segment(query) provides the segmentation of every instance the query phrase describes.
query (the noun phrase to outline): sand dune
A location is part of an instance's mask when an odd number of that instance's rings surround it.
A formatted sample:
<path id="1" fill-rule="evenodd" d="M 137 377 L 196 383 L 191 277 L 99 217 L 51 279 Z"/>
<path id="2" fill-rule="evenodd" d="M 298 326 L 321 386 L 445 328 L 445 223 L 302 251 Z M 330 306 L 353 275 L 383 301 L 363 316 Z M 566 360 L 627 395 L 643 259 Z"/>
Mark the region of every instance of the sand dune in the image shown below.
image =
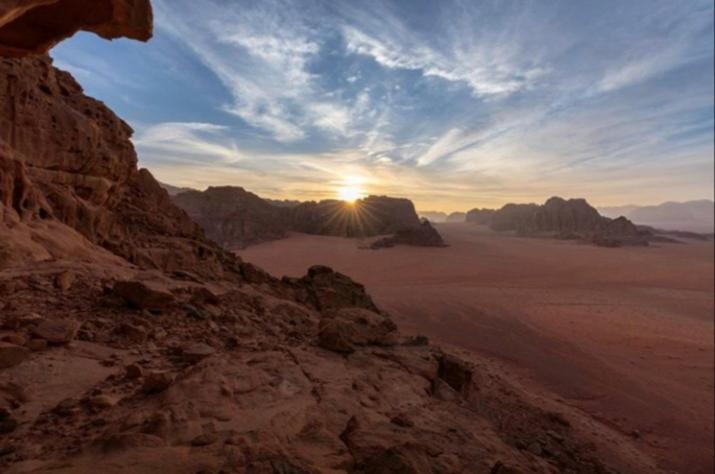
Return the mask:
<path id="1" fill-rule="evenodd" d="M 309 265 L 322 262 L 348 274 L 365 284 L 378 303 L 391 312 L 403 330 L 426 334 L 435 342 L 487 354 L 503 362 L 526 383 L 549 390 L 603 422 L 635 437 L 643 450 L 661 460 L 663 467 L 693 474 L 713 471 L 713 242 L 666 244 L 645 248 L 605 249 L 568 242 L 503 236 L 466 224 L 443 224 L 438 227 L 450 248 L 400 248 L 378 251 L 363 250 L 364 241 L 297 234 L 286 240 L 263 244 L 241 252 L 242 257 L 276 274 L 301 275 Z"/>

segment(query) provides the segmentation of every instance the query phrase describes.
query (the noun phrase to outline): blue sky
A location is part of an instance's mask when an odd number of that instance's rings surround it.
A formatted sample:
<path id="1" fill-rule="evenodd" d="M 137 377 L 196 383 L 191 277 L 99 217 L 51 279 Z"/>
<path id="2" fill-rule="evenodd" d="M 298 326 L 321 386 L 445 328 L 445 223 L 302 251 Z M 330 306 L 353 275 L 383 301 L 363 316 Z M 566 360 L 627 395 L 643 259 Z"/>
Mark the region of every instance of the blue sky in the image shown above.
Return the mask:
<path id="1" fill-rule="evenodd" d="M 711 0 L 548 1 L 506 0 L 403 1 L 155 0 L 155 37 L 147 44 L 123 40 L 108 42 L 83 33 L 52 50 L 57 66 L 70 71 L 91 95 L 104 101 L 133 126 L 140 162 L 164 182 L 198 188 L 223 184 L 241 185 L 264 196 L 306 199 L 333 197 L 342 186 L 356 186 L 367 192 L 411 197 L 421 209 L 464 210 L 477 206 L 497 207 L 507 202 L 543 201 L 550 196 L 583 197 L 598 205 L 645 204 L 713 196 L 713 8 Z"/>

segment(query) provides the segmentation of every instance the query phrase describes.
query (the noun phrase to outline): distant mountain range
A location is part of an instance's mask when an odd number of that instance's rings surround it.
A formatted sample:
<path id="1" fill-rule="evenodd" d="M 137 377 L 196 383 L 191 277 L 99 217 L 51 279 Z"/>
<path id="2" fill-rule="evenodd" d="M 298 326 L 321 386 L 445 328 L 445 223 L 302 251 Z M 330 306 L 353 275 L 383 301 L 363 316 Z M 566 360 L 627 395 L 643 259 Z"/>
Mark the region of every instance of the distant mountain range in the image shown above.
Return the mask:
<path id="1" fill-rule="evenodd" d="M 715 203 L 711 200 L 696 200 L 684 202 L 666 202 L 659 205 L 647 206 L 637 206 L 633 205 L 613 207 L 603 207 L 598 209 L 602 215 L 613 218 L 623 216 L 640 225 L 645 225 L 660 229 L 708 233 L 712 233 L 715 228 Z"/>

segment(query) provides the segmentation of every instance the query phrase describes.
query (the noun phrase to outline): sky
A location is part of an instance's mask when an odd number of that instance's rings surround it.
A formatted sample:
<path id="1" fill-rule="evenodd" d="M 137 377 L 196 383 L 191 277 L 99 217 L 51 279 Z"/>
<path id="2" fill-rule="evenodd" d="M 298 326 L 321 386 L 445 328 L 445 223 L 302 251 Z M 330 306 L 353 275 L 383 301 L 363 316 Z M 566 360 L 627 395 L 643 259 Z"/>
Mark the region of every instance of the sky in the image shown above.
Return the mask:
<path id="1" fill-rule="evenodd" d="M 508 202 L 542 202 L 550 196 L 583 197 L 596 205 L 645 204 L 713 197 L 714 150 L 713 5 L 711 0 L 550 0 L 404 0 L 400 1 L 302 0 L 154 0 L 155 37 L 147 44 L 127 40 L 105 41 L 83 32 L 52 50 L 56 66 L 71 72 L 90 95 L 105 102 L 132 126 L 140 162 L 162 182 L 201 189 L 216 185 L 240 185 L 265 197 L 307 200 L 338 197 L 347 190 L 412 198 L 418 209 L 448 211 L 500 206 Z"/>

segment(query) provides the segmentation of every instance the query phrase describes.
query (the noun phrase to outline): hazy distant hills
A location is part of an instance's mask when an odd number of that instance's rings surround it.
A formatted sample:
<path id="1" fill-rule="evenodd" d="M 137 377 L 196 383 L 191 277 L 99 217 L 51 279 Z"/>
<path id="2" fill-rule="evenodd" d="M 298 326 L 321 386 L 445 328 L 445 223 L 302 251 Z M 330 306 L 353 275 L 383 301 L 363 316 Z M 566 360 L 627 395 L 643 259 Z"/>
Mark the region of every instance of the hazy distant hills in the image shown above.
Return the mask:
<path id="1" fill-rule="evenodd" d="M 649 206 L 624 206 L 599 208 L 600 213 L 608 217 L 615 218 L 623 215 L 637 224 L 650 226 L 656 228 L 670 230 L 676 230 L 707 233 L 713 233 L 715 226 L 715 203 L 711 200 L 697 200 L 684 202 L 666 202 L 659 205 Z"/>
<path id="2" fill-rule="evenodd" d="M 158 184 L 168 192 L 170 196 L 175 196 L 180 193 L 188 191 L 193 191 L 193 189 L 192 188 L 175 186 L 168 184 L 160 182 Z"/>

